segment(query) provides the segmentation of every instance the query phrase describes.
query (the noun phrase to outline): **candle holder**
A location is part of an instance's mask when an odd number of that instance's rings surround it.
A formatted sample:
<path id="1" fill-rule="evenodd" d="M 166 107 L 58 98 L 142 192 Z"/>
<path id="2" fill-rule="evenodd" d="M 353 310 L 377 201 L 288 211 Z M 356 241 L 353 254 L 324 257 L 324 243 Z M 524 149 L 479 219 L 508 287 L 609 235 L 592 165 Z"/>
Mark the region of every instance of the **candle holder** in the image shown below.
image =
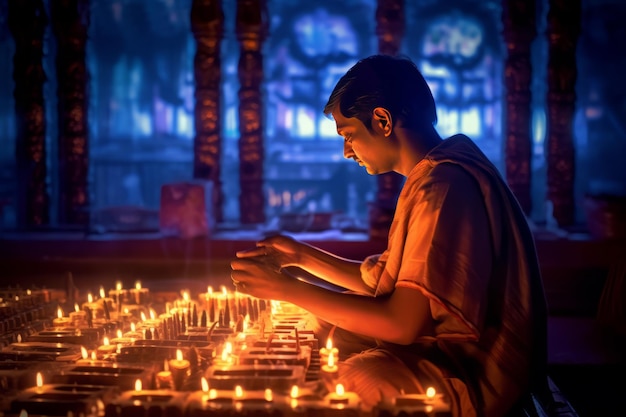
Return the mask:
<path id="1" fill-rule="evenodd" d="M 30 415 L 64 416 L 70 413 L 74 415 L 93 415 L 105 410 L 99 410 L 102 406 L 103 400 L 107 400 L 113 397 L 113 388 L 101 386 L 81 386 L 57 384 L 47 384 L 39 387 L 32 387 L 23 391 L 11 402 L 10 413 L 14 415 L 20 415 L 24 410 Z"/>
<path id="2" fill-rule="evenodd" d="M 267 388 L 271 389 L 276 392 L 287 391 L 294 385 L 302 385 L 305 380 L 305 369 L 301 366 L 284 365 L 280 366 L 274 365 L 231 365 L 217 366 L 213 365 L 208 368 L 205 375 L 210 387 L 217 389 L 232 390 L 238 385 L 247 390 L 263 390 Z"/>

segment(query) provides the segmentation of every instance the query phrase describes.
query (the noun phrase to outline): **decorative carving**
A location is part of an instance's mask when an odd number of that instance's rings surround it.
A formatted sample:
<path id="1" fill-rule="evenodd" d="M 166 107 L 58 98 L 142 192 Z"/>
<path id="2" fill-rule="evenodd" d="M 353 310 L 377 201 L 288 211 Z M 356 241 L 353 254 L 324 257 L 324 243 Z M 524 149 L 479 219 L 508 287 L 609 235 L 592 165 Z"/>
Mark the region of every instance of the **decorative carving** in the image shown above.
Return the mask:
<path id="1" fill-rule="evenodd" d="M 505 76 L 505 103 L 506 107 L 505 116 L 505 155 L 506 177 L 508 184 L 516 197 L 525 213 L 529 215 L 532 209 L 531 188 L 531 158 L 532 154 L 531 121 L 531 92 L 530 88 L 532 76 L 531 57 L 531 44 L 536 35 L 535 3 L 524 0 L 504 0 L 502 4 L 503 35 L 507 50 L 504 72 Z"/>
<path id="2" fill-rule="evenodd" d="M 261 84 L 263 80 L 263 59 L 261 50 L 268 31 L 268 20 L 265 0 L 237 0 L 236 30 L 237 38 L 240 43 L 240 56 L 238 66 L 238 76 L 240 87 L 238 94 L 239 100 L 239 129 L 240 133 L 239 146 L 240 178 L 240 223 L 245 224 L 257 224 L 265 222 L 265 200 L 263 190 L 263 164 L 264 158 Z"/>
<path id="3" fill-rule="evenodd" d="M 547 167 L 548 199 L 553 204 L 553 215 L 559 226 L 568 226 L 573 224 L 575 220 L 574 187 L 575 158 L 572 129 L 576 98 L 575 86 L 577 75 L 576 52 L 577 40 L 580 32 L 581 0 L 550 0 L 547 21 L 547 31 L 549 48 L 547 94 Z"/>
<path id="4" fill-rule="evenodd" d="M 59 152 L 59 222 L 63 224 L 78 225 L 88 223 L 89 211 L 88 170 L 89 166 L 88 151 L 88 122 L 87 118 L 88 102 L 87 86 L 88 80 L 88 72 L 86 64 L 86 47 L 89 22 L 89 0 L 51 0 L 52 27 L 57 41 L 56 69 L 57 77 L 58 144 Z"/>
<path id="5" fill-rule="evenodd" d="M 220 90 L 221 84 L 221 42 L 223 38 L 223 31 L 224 17 L 221 0 L 193 0 L 191 11 L 191 27 L 196 43 L 196 53 L 194 59 L 195 95 L 195 106 L 194 110 L 195 122 L 194 153 L 194 178 L 212 181 L 213 185 L 212 203 L 215 220 L 220 223 L 223 219 L 223 193 L 221 177 L 221 153 L 222 149 L 221 132 Z"/>
<path id="6" fill-rule="evenodd" d="M 49 198 L 46 179 L 47 175 L 46 154 L 46 124 L 44 90 L 46 76 L 42 64 L 44 31 L 48 21 L 43 1 L 9 1 L 8 10 L 9 27 L 15 42 L 15 49 L 13 75 L 15 86 L 14 91 L 17 133 L 16 138 L 17 187 L 18 193 L 16 205 L 18 227 L 45 225 L 49 223 Z"/>
<path id="7" fill-rule="evenodd" d="M 377 176 L 378 187 L 375 201 L 370 208 L 369 219 L 369 232 L 370 238 L 379 239 L 386 239 L 392 222 L 395 209 L 395 205 L 402 183 L 402 177 L 395 172 L 391 172 Z M 379 53 L 390 55 L 398 55 L 405 30 L 405 19 L 404 0 L 378 0 L 376 12 L 376 32 L 378 39 L 378 47 Z"/>

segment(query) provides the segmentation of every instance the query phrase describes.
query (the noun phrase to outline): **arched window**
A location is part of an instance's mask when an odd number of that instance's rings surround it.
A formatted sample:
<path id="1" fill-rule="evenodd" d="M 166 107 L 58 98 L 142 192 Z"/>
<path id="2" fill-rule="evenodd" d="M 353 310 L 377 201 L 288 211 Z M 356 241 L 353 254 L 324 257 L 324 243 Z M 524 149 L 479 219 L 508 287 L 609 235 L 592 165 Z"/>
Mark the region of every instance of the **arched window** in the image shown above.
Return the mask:
<path id="1" fill-rule="evenodd" d="M 407 14 L 412 23 L 408 27 L 406 42 L 408 54 L 417 62 L 432 90 L 438 110 L 437 130 L 444 137 L 463 132 L 471 137 L 489 158 L 501 169 L 503 164 L 501 128 L 502 120 L 502 70 L 503 66 L 502 41 L 499 30 L 500 7 L 498 2 L 456 1 L 435 2 L 425 1 L 413 3 Z"/>

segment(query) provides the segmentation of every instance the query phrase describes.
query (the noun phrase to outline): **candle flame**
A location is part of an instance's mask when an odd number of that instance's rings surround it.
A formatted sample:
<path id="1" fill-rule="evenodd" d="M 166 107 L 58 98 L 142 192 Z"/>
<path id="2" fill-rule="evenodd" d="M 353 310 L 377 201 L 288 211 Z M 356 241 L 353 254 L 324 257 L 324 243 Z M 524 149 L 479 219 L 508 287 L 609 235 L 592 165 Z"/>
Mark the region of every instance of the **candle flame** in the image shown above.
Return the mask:
<path id="1" fill-rule="evenodd" d="M 135 289 L 137 290 L 141 290 L 142 286 L 140 281 L 136 281 L 135 285 Z"/>
<path id="2" fill-rule="evenodd" d="M 326 349 L 331 350 L 333 346 L 333 343 L 331 338 L 328 338 L 326 344 Z"/>
<path id="3" fill-rule="evenodd" d="M 209 390 L 209 399 L 213 399 L 217 398 L 218 394 L 217 390 L 213 388 Z"/>
<path id="4" fill-rule="evenodd" d="M 62 318 L 63 316 L 63 312 L 61 308 L 59 307 L 58 306 L 57 312 L 57 316 L 58 318 Z"/>
<path id="5" fill-rule="evenodd" d="M 156 313 L 155 310 L 151 308 L 149 311 L 151 321 L 152 319 L 153 321 L 156 317 Z"/>
<path id="6" fill-rule="evenodd" d="M 141 315 L 141 319 L 142 321 L 146 321 L 147 319 L 147 318 L 144 312 L 142 310 Z"/>
<path id="7" fill-rule="evenodd" d="M 299 395 L 299 389 L 298 385 L 293 385 L 291 388 L 290 393 L 290 397 L 293 398 L 297 398 Z"/>
<path id="8" fill-rule="evenodd" d="M 136 331 L 136 326 L 134 322 L 131 322 L 130 327 L 131 331 L 134 332 Z"/>
<path id="9" fill-rule="evenodd" d="M 122 290 L 122 284 L 119 280 L 116 284 L 116 289 L 118 292 Z"/>
<path id="10" fill-rule="evenodd" d="M 101 286 L 99 290 L 100 299 L 101 298 L 105 298 L 105 291 L 103 286 Z"/>
<path id="11" fill-rule="evenodd" d="M 226 297 L 228 293 L 227 289 L 226 287 L 222 285 L 221 288 L 223 296 L 225 296 Z"/>
<path id="12" fill-rule="evenodd" d="M 207 289 L 207 293 L 210 295 L 214 294 L 213 293 L 213 288 L 212 286 L 208 286 Z"/>
<path id="13" fill-rule="evenodd" d="M 94 361 L 97 359 L 96 352 L 95 350 L 91 352 L 91 360 L 95 360 Z"/>
<path id="14" fill-rule="evenodd" d="M 345 389 L 343 385 L 344 384 L 338 383 L 336 386 L 336 387 L 335 391 L 337 395 L 342 396 L 345 394 Z"/>
<path id="15" fill-rule="evenodd" d="M 426 391 L 426 394 L 427 398 L 431 399 L 435 397 L 436 393 L 436 391 L 434 387 L 428 387 Z"/>
<path id="16" fill-rule="evenodd" d="M 189 302 L 190 298 L 189 293 L 188 291 L 183 291 L 183 299 L 185 302 Z"/>
<path id="17" fill-rule="evenodd" d="M 135 384 L 135 391 L 142 391 L 142 383 L 141 379 L 136 379 Z"/>
<path id="18" fill-rule="evenodd" d="M 38 372 L 36 375 L 36 384 L 38 388 L 41 388 L 43 385 L 43 376 L 41 372 Z"/>
<path id="19" fill-rule="evenodd" d="M 236 385 L 238 386 L 235 386 L 235 397 L 239 398 L 243 397 L 243 389 L 240 385 Z"/>
<path id="20" fill-rule="evenodd" d="M 270 388 L 266 388 L 264 391 L 264 396 L 265 400 L 269 402 L 273 401 L 273 393 L 271 389 Z"/>
<path id="21" fill-rule="evenodd" d="M 118 338 L 122 338 L 123 334 L 121 329 L 118 329 L 116 333 L 117 337 Z"/>
<path id="22" fill-rule="evenodd" d="M 80 308 L 78 304 L 76 303 L 75 302 L 74 307 L 75 312 L 79 312 L 80 310 Z"/>
<path id="23" fill-rule="evenodd" d="M 103 339 L 103 345 L 108 346 L 110 343 L 109 338 L 105 336 Z"/>
<path id="24" fill-rule="evenodd" d="M 87 349 L 83 346 L 81 346 L 81 357 L 84 359 L 88 359 L 88 353 Z"/>
<path id="25" fill-rule="evenodd" d="M 207 392 L 209 391 L 209 387 L 208 380 L 204 377 L 202 377 L 201 380 L 201 385 L 202 391 L 206 393 Z"/>
<path id="26" fill-rule="evenodd" d="M 181 350 L 179 349 L 177 349 L 176 354 L 176 360 L 178 361 L 182 361 L 183 359 L 183 354 Z"/>

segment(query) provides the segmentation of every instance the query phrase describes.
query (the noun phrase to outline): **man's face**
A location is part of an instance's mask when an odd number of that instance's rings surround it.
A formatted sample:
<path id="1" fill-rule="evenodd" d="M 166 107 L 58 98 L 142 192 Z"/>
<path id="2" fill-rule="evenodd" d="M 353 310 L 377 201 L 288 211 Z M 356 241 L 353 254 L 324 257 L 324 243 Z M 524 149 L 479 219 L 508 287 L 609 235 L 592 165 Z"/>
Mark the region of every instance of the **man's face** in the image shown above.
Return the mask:
<path id="1" fill-rule="evenodd" d="M 389 138 L 377 133 L 377 129 L 368 130 L 364 124 L 356 118 L 347 118 L 342 115 L 337 107 L 332 113 L 334 119 L 336 124 L 338 134 L 344 138 L 344 157 L 348 159 L 353 159 L 361 166 L 365 167 L 366 171 L 371 175 L 381 174 L 392 170 L 389 145 Z"/>

